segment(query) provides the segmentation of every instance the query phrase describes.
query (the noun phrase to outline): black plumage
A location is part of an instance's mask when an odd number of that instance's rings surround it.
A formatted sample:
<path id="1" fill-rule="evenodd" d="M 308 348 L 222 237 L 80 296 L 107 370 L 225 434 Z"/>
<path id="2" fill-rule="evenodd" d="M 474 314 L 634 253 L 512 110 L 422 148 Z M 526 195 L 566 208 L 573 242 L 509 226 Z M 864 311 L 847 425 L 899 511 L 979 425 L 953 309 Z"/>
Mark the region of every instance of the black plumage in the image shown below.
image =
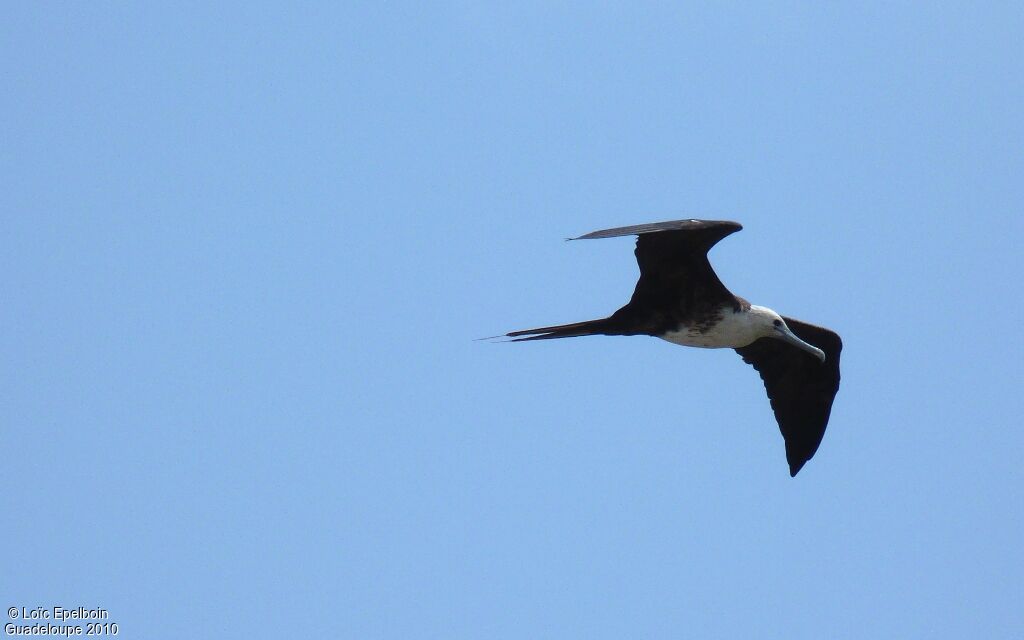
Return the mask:
<path id="1" fill-rule="evenodd" d="M 575 239 L 594 239 L 638 235 L 635 253 L 641 273 L 630 301 L 607 318 L 508 333 L 516 342 L 591 335 L 651 335 L 683 344 L 713 333 L 724 319 L 751 312 L 751 304 L 730 292 L 718 278 L 707 259 L 707 253 L 719 240 L 743 228 L 738 223 L 727 221 L 681 220 L 608 229 L 587 234 Z M 834 331 L 789 318 L 783 318 L 764 308 L 759 308 L 757 322 L 764 324 L 764 337 L 750 338 L 747 344 L 696 344 L 692 346 L 733 347 L 761 376 L 785 442 L 790 471 L 794 476 L 816 452 L 825 432 L 840 379 L 839 365 L 842 342 Z M 774 315 L 776 334 L 766 322 L 764 311 Z M 687 337 L 677 339 L 680 332 Z"/>
<path id="2" fill-rule="evenodd" d="M 761 338 L 747 346 L 735 349 L 747 364 L 751 364 L 759 373 L 764 383 L 772 408 L 786 444 L 786 453 L 791 476 L 795 475 L 816 452 L 823 438 L 840 381 L 840 356 L 842 345 L 840 337 L 833 331 L 784 316 L 787 324 L 797 336 L 825 352 L 827 358 L 823 362 L 806 352 L 773 338 Z"/>

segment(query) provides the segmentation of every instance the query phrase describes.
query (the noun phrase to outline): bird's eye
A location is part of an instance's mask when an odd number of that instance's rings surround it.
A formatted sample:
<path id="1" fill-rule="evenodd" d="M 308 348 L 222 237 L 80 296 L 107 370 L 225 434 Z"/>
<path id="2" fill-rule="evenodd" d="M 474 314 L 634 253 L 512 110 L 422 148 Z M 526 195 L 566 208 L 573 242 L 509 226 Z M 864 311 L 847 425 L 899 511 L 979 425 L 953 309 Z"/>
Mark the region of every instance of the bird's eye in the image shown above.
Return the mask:
<path id="1" fill-rule="evenodd" d="M 782 325 L 782 321 L 777 319 L 773 321 L 773 325 L 776 327 L 781 327 Z"/>

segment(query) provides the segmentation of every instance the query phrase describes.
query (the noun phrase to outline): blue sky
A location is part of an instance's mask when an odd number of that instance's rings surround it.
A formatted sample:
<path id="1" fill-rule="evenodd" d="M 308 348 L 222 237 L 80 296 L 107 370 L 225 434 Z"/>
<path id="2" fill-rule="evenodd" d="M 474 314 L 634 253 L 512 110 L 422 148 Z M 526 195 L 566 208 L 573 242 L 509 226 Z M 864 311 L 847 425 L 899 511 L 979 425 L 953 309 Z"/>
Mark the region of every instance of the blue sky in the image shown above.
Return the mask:
<path id="1" fill-rule="evenodd" d="M 554 638 L 1011 638 L 1024 634 L 1021 297 L 1024 176 L 1024 11 L 1016 4 L 915 3 L 837 7 L 803 4 L 342 3 L 258 4 L 26 3 L 4 7 L 0 27 L 0 171 L 0 296 L 3 606 L 105 607 L 125 637 Z M 473 342 L 482 335 L 604 316 L 627 300 L 637 275 L 629 238 L 564 244 L 563 238 L 607 227 L 682 217 L 736 219 L 746 228 L 712 250 L 712 262 L 733 292 L 786 314 L 834 328 L 844 337 L 843 382 L 821 450 L 793 480 L 760 380 L 733 352 L 686 349 L 648 338 L 592 338 L 514 345 Z"/>

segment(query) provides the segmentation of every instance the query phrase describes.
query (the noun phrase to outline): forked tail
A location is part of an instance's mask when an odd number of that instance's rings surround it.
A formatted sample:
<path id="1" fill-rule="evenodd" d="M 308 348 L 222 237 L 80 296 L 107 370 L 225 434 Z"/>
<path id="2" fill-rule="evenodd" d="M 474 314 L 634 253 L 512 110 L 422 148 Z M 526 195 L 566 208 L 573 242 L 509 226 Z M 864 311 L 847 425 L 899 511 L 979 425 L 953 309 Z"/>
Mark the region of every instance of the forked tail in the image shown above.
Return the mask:
<path id="1" fill-rule="evenodd" d="M 509 332 L 506 336 L 516 338 L 511 342 L 573 337 L 592 335 L 611 335 L 615 333 L 612 328 L 608 318 L 525 330 Z"/>

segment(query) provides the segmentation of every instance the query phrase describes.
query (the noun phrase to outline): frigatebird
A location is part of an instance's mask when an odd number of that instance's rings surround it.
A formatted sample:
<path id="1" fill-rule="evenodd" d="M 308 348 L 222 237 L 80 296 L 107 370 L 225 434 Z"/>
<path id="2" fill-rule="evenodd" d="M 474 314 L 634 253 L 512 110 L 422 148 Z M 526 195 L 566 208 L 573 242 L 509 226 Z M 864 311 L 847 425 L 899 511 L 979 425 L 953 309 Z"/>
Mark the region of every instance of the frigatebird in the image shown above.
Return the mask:
<path id="1" fill-rule="evenodd" d="M 593 232 L 570 240 L 594 239 L 637 235 L 635 254 L 641 273 L 630 301 L 607 318 L 510 332 L 514 342 L 595 335 L 649 335 L 680 345 L 707 348 L 732 348 L 760 374 L 784 440 L 791 477 L 795 475 L 816 452 L 823 437 L 840 380 L 841 338 L 828 329 L 780 315 L 771 309 L 753 304 L 731 293 L 717 277 L 706 255 L 718 241 L 742 228 L 737 222 L 688 219 L 614 228 Z"/>

